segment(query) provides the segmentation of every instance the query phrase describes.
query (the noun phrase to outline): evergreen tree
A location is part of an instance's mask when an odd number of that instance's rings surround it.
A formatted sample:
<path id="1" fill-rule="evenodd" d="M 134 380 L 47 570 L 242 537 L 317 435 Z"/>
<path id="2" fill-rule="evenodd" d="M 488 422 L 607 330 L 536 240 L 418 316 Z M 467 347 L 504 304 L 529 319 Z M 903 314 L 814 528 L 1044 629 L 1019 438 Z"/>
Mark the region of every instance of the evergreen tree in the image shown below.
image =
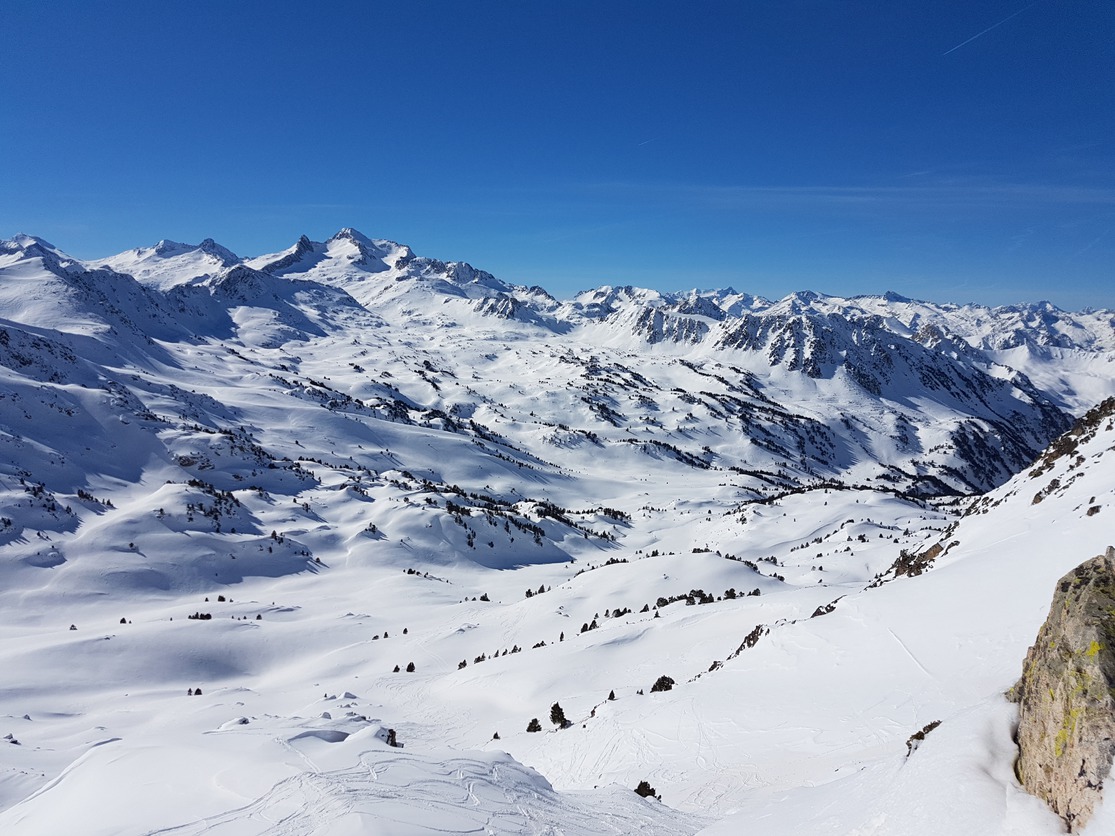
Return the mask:
<path id="1" fill-rule="evenodd" d="M 675 682 L 672 678 L 666 675 L 661 675 L 651 688 L 651 693 L 667 691 L 671 690 Z"/>
<path id="2" fill-rule="evenodd" d="M 550 717 L 551 722 L 560 728 L 564 728 L 568 723 L 563 710 L 559 703 L 555 702 L 551 708 Z"/>
<path id="3" fill-rule="evenodd" d="M 542 728 L 537 718 L 532 718 L 528 725 L 526 729 L 527 732 L 540 732 Z"/>

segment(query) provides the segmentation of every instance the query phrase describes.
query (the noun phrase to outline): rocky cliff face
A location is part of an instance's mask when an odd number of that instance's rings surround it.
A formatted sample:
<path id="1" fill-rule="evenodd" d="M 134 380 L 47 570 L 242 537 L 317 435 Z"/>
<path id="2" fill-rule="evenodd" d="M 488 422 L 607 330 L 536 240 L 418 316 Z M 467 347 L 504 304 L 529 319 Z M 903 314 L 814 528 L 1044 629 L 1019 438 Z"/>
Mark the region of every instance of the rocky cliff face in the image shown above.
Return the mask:
<path id="1" fill-rule="evenodd" d="M 1015 691 L 1020 700 L 1018 777 L 1028 791 L 1046 801 L 1064 820 L 1072 832 L 1084 827 L 1101 797 L 1104 782 L 1110 774 L 1115 746 L 1115 549 L 1109 547 L 1105 554 L 1087 561 L 1059 580 L 1049 614 L 1025 660 L 1023 675 Z"/>

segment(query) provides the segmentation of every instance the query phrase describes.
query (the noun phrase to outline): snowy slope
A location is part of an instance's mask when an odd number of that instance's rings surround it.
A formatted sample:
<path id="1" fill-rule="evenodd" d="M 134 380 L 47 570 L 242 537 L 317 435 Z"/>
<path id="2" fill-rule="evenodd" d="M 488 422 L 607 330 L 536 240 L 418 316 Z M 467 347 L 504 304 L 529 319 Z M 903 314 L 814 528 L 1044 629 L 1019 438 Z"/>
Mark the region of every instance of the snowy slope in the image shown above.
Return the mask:
<path id="1" fill-rule="evenodd" d="M 1020 662 L 1046 616 L 1057 580 L 1086 558 L 1102 552 L 1113 541 L 1108 516 L 1115 511 L 1115 398 L 1094 409 L 1030 469 L 975 503 L 938 541 L 945 553 L 921 562 L 922 575 L 893 578 L 849 601 L 823 620 L 824 639 L 850 651 L 840 671 L 842 716 L 866 719 L 890 702 L 911 714 L 910 731 L 934 719 L 943 721 L 908 758 L 903 748 L 893 745 L 891 756 L 862 761 L 855 772 L 813 787 L 800 786 L 772 795 L 757 793 L 712 833 L 736 833 L 742 822 L 764 821 L 755 832 L 775 834 L 810 832 L 904 834 L 959 832 L 1036 834 L 1062 832 L 1061 822 L 1040 803 L 1022 793 L 1011 771 L 1016 753 L 1012 740 L 1016 712 L 1003 695 L 1021 675 Z M 893 656 L 884 689 L 865 687 L 887 656 Z M 1115 826 L 1115 818 L 1108 808 L 1085 832 L 1105 833 Z M 866 723 L 861 735 L 881 732 Z"/>
<path id="2" fill-rule="evenodd" d="M 1112 429 L 1101 420 L 1073 454 L 1028 467 L 1092 396 L 1112 394 L 1110 315 L 1049 311 L 1033 323 L 1016 310 L 927 305 L 892 296 L 843 300 L 805 292 L 774 303 L 732 291 L 671 294 L 604 287 L 561 304 L 542 289 L 514 286 L 469 265 L 415 256 L 408 247 L 345 229 L 324 243 L 302 239 L 286 251 L 245 260 L 214 243 L 160 245 L 85 264 L 28 235 L 0 244 L 0 657 L 9 679 L 0 692 L 0 747 L 0 824 L 7 833 L 52 833 L 75 828 L 75 811 L 96 811 L 98 832 L 536 832 L 848 832 L 943 833 L 968 814 L 979 832 L 1055 833 L 1056 822 L 1011 783 L 1010 707 L 1001 700 L 1042 617 L 1056 577 L 1103 548 Z M 957 540 L 919 577 L 894 577 L 899 553 L 917 554 Z M 905 739 L 936 719 L 945 721 L 907 761 Z M 988 339 L 999 327 L 1027 335 L 1012 348 Z M 964 803 L 938 803 L 960 779 L 971 789 Z M 630 790 L 646 779 L 663 800 L 642 800 Z M 552 703 L 560 701 L 571 727 L 549 723 Z M 651 692 L 662 675 L 675 680 L 671 691 Z M 386 746 L 389 727 L 405 748 Z"/>

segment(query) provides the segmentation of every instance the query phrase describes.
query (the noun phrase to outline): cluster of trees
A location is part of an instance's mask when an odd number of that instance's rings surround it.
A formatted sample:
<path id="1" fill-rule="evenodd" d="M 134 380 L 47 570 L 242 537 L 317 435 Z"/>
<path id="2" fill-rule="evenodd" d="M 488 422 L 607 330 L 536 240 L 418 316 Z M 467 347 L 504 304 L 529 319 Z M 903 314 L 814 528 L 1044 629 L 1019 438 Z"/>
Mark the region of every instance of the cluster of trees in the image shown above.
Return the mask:
<path id="1" fill-rule="evenodd" d="M 723 596 L 723 600 L 733 600 L 739 597 L 748 597 L 761 595 L 761 590 L 756 588 L 746 593 L 738 592 L 733 588 L 727 588 Z"/>
<path id="2" fill-rule="evenodd" d="M 572 725 L 567 719 L 563 710 L 559 703 L 555 702 L 551 707 L 550 712 L 550 721 L 556 726 L 563 729 Z M 526 731 L 531 733 L 538 732 L 542 730 L 541 726 L 537 718 L 532 718 L 527 726 Z"/>
<path id="3" fill-rule="evenodd" d="M 599 566 L 592 564 L 578 571 L 574 576 L 574 578 L 586 572 L 605 567 L 620 564 L 625 564 L 629 562 L 627 558 L 616 558 L 614 557 L 609 559 Z M 656 556 L 656 554 L 651 556 Z"/>
<path id="4" fill-rule="evenodd" d="M 522 649 L 516 644 L 509 649 L 504 649 L 501 651 L 495 651 L 490 657 L 486 654 L 482 653 L 474 658 L 474 664 L 478 664 L 491 658 L 497 658 L 503 656 L 520 653 Z M 465 668 L 467 665 L 467 659 L 462 659 L 458 666 L 458 670 Z M 533 646 L 536 648 L 544 645 L 546 643 L 542 642 Z"/>

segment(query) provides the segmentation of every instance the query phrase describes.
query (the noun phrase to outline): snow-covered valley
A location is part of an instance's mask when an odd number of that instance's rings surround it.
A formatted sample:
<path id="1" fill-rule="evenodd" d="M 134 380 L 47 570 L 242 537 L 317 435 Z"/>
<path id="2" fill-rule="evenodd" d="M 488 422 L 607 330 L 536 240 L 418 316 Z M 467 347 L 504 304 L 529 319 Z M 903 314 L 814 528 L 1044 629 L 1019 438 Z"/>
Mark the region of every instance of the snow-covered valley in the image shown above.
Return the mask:
<path id="1" fill-rule="evenodd" d="M 0 738 L 0 829 L 12 833 L 473 833 L 1040 834 L 1061 832 L 1060 820 L 1016 784 L 1013 707 L 1006 699 L 1062 574 L 1114 542 L 1115 312 L 1064 313 L 1047 304 L 1001 308 L 923 303 L 892 295 L 844 299 L 805 292 L 774 302 L 727 290 L 672 295 L 626 287 L 589 290 L 568 301 L 347 229 L 323 243 L 302 239 L 284 252 L 244 260 L 210 240 L 196 246 L 168 242 L 85 263 L 30 235 L 0 243 Z M 1100 810 L 1088 832 L 1115 828 L 1115 812 Z M 645 780 L 661 801 L 632 791 Z M 569 724 L 550 722 L 555 702 Z"/>

